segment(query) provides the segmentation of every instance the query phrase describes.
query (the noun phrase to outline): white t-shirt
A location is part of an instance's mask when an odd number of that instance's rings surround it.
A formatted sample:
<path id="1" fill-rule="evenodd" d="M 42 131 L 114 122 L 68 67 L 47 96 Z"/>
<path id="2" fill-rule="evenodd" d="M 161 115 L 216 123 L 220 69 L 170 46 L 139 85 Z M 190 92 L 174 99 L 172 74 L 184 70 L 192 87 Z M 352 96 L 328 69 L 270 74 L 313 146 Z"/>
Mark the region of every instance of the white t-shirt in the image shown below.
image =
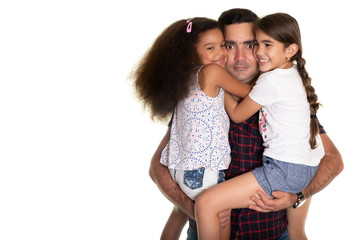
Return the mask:
<path id="1" fill-rule="evenodd" d="M 312 166 L 317 166 L 324 155 L 324 151 L 320 136 L 317 136 L 317 141 L 318 147 L 312 150 L 309 143 L 310 133 L 310 110 L 302 80 L 295 66 L 291 68 L 287 69 L 278 69 L 262 74 L 257 81 L 249 96 L 254 101 L 263 106 L 260 111 L 259 126 L 264 142 L 264 155 L 282 161 L 307 165 Z"/>

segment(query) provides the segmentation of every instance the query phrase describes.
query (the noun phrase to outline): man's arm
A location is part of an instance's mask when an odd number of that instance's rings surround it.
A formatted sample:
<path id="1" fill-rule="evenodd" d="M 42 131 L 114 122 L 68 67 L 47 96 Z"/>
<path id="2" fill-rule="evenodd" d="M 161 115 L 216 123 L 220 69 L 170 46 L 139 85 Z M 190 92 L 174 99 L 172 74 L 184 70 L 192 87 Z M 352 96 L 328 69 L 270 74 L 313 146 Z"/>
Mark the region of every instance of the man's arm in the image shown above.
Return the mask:
<path id="1" fill-rule="evenodd" d="M 194 219 L 194 203 L 180 188 L 176 182 L 172 178 L 167 167 L 160 163 L 161 154 L 166 145 L 169 141 L 170 137 L 170 126 L 165 135 L 159 145 L 152 158 L 149 171 L 149 174 L 151 178 L 165 197 L 189 216 L 189 217 Z"/>
<path id="2" fill-rule="evenodd" d="M 342 158 L 340 153 L 336 147 L 326 133 L 322 133 L 324 134 L 320 134 L 323 144 L 325 152 L 325 156 L 321 160 L 318 170 L 309 184 L 303 191 L 305 197 L 309 197 L 320 191 L 326 187 L 335 177 L 343 171 L 344 166 Z M 262 212 L 278 211 L 292 206 L 296 202 L 297 198 L 296 194 L 293 194 L 280 191 L 276 191 L 272 193 L 275 198 L 273 199 L 268 198 L 263 192 L 259 191 L 258 193 L 260 198 L 253 196 L 250 198 L 257 204 L 249 206 L 249 208 L 257 211 Z"/>
<path id="3" fill-rule="evenodd" d="M 338 150 L 326 133 L 320 134 L 323 144 L 325 152 L 325 156 L 321 160 L 318 171 L 303 192 L 305 197 L 309 197 L 320 191 L 326 187 L 335 177 L 343 171 L 344 167 L 343 161 L 339 151 Z M 292 201 L 295 202 L 296 200 Z"/>

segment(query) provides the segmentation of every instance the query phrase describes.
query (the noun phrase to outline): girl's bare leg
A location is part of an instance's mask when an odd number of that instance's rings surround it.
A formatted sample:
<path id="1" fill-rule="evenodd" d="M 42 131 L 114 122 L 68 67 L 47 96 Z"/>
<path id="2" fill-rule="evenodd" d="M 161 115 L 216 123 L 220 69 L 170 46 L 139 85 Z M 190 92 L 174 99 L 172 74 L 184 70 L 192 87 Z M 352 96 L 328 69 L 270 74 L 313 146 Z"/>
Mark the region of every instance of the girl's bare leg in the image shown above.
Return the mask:
<path id="1" fill-rule="evenodd" d="M 218 184 L 203 192 L 198 198 L 195 203 L 195 215 L 197 222 L 199 240 L 203 240 L 220 239 L 220 226 L 218 213 L 226 209 L 241 208 L 247 208 L 250 204 L 254 204 L 250 199 L 251 195 L 256 195 L 256 190 L 262 190 L 255 177 L 252 172 L 248 172 L 219 184 Z"/>
<path id="2" fill-rule="evenodd" d="M 188 220 L 188 216 L 176 206 L 174 206 L 172 211 L 167 221 L 166 225 L 165 225 L 160 239 L 163 240 L 173 239 L 175 240 L 180 238 L 181 233 L 184 226 Z"/>
<path id="3" fill-rule="evenodd" d="M 307 240 L 307 237 L 305 231 L 305 226 L 306 220 L 310 205 L 311 200 L 310 196 L 309 198 L 307 198 L 305 204 L 300 207 L 295 209 L 291 208 L 287 208 L 288 226 L 288 230 L 289 236 L 291 240 Z"/>

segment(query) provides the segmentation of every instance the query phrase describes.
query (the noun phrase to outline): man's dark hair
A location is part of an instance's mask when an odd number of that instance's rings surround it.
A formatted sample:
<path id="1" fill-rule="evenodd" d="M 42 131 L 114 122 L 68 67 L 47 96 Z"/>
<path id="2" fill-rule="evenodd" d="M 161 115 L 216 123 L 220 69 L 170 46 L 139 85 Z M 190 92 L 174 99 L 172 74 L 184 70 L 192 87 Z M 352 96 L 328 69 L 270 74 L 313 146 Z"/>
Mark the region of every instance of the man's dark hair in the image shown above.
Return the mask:
<path id="1" fill-rule="evenodd" d="M 251 10 L 239 8 L 235 8 L 223 12 L 218 19 L 218 23 L 219 22 L 221 26 L 221 29 L 224 33 L 224 28 L 228 25 L 230 25 L 236 23 L 246 23 L 244 22 L 250 23 L 254 23 L 259 19 L 257 15 L 253 12 Z"/>

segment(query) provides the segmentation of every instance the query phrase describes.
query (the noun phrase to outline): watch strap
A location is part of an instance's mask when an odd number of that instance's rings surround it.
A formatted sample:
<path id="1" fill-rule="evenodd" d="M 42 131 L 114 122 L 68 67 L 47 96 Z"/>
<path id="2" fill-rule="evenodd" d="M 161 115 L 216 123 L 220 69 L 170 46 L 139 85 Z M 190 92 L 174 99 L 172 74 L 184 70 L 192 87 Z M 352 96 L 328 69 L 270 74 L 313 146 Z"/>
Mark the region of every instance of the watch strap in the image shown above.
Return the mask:
<path id="1" fill-rule="evenodd" d="M 305 195 L 301 192 L 297 193 L 296 192 L 297 197 L 297 201 L 294 203 L 293 208 L 296 208 L 302 205 L 306 200 Z"/>

